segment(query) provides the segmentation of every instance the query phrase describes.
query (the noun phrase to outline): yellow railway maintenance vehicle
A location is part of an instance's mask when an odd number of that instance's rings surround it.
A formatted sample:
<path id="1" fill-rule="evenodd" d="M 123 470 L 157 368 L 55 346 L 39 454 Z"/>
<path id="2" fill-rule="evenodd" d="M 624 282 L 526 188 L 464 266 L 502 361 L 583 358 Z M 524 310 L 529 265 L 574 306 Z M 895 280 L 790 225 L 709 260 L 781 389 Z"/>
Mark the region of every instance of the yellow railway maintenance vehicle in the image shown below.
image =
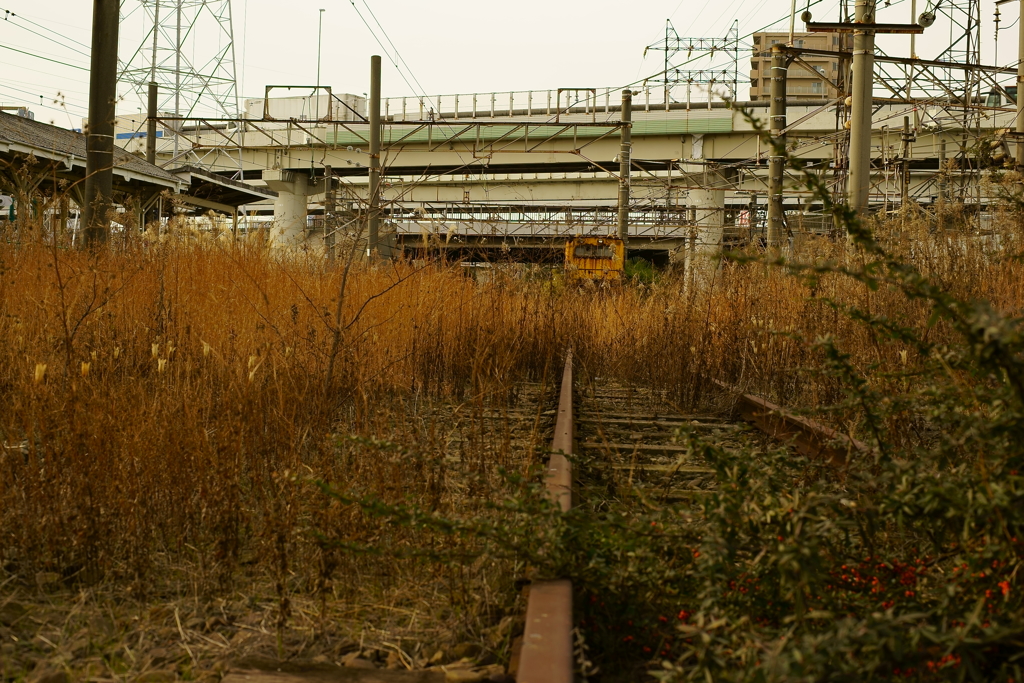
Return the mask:
<path id="1" fill-rule="evenodd" d="M 625 246 L 623 240 L 617 237 L 578 236 L 568 240 L 565 249 L 565 266 L 568 279 L 578 281 L 588 280 L 617 282 L 623 280 L 625 261 Z"/>

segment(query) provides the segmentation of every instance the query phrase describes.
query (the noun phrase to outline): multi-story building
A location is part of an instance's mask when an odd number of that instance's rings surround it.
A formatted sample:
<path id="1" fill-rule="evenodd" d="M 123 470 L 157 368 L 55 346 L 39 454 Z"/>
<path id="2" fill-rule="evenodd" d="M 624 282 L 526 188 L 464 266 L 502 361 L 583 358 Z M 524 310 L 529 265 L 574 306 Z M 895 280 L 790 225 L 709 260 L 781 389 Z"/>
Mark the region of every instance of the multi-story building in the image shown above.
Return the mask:
<path id="1" fill-rule="evenodd" d="M 837 57 L 808 54 L 801 58 L 818 73 L 813 73 L 803 64 L 795 61 L 790 65 L 787 78 L 787 96 L 788 100 L 821 100 L 838 97 L 838 93 L 826 80 L 838 85 L 845 81 L 842 71 L 844 66 Z M 779 43 L 786 44 L 789 40 L 789 32 L 769 33 L 754 33 L 750 76 L 751 82 L 750 101 L 768 100 L 770 88 L 771 46 Z M 795 33 L 793 47 L 834 52 L 849 52 L 852 48 L 852 34 Z"/>

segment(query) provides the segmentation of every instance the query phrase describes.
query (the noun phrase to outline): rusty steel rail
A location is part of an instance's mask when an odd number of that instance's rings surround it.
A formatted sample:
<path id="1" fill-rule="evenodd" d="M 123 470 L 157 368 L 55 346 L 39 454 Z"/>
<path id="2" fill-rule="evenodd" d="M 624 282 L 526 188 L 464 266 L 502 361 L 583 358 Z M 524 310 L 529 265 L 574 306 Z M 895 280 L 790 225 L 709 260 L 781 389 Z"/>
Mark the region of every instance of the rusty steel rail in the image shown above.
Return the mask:
<path id="1" fill-rule="evenodd" d="M 532 581 L 529 590 L 524 630 L 516 677 L 517 683 L 572 683 L 574 679 L 572 582 L 567 579 Z M 869 446 L 810 419 L 795 414 L 766 400 L 720 381 L 712 380 L 716 385 L 737 397 L 736 407 L 740 417 L 775 439 L 789 443 L 807 457 L 822 458 L 834 464 L 843 464 L 852 452 L 869 452 Z M 545 476 L 548 497 L 565 512 L 572 507 L 572 467 L 568 457 L 574 451 L 575 427 L 573 380 L 573 357 L 571 349 L 567 354 L 561 382 L 556 421 L 550 457 Z"/>
<path id="2" fill-rule="evenodd" d="M 574 676 L 573 649 L 572 584 L 566 579 L 531 582 L 529 593 L 524 632 L 517 676 L 518 683 L 572 683 Z M 572 467 L 566 455 L 572 455 L 574 440 L 573 379 L 572 352 L 570 348 L 564 367 L 551 454 L 546 474 L 547 493 L 563 512 L 570 510 L 572 503 Z"/>
<path id="3" fill-rule="evenodd" d="M 738 387 L 712 379 L 716 385 L 737 396 L 736 409 L 742 419 L 750 422 L 774 439 L 792 444 L 798 452 L 811 458 L 820 458 L 838 466 L 844 463 L 853 452 L 867 453 L 871 449 L 864 443 L 823 425 L 812 419 L 797 415 L 788 410 L 755 395 L 746 393 Z"/>

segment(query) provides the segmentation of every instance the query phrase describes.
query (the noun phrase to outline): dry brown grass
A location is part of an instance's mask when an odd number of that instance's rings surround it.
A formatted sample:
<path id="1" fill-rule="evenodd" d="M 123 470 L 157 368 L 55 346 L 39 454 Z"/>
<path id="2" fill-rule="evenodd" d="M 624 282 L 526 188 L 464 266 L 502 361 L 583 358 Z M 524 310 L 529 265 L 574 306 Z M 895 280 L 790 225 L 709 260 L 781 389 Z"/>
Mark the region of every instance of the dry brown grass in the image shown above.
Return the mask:
<path id="1" fill-rule="evenodd" d="M 178 605 L 195 627 L 230 602 L 236 624 L 260 612 L 261 628 L 274 636 L 260 646 L 288 656 L 322 650 L 376 628 L 374 647 L 398 637 L 421 658 L 437 646 L 477 637 L 505 655 L 508 643 L 486 635 L 517 609 L 512 583 L 521 567 L 485 559 L 463 564 L 424 559 L 395 562 L 345 550 L 349 543 L 391 550 L 403 547 L 410 531 L 384 525 L 318 493 L 312 480 L 457 515 L 504 491 L 498 468 L 523 469 L 536 461 L 545 441 L 541 419 L 520 427 L 478 419 L 487 411 L 539 414 L 544 405 L 520 383 L 549 381 L 570 343 L 590 376 L 667 389 L 680 406 L 699 406 L 717 398 L 705 377 L 735 382 L 787 404 L 808 407 L 834 402 L 841 394 L 835 381 L 797 372 L 820 361 L 806 341 L 831 333 L 860 368 L 897 369 L 910 362 L 819 300 L 824 296 L 909 323 L 924 321 L 928 309 L 892 290 L 870 291 L 837 275 L 823 275 L 813 287 L 765 265 L 726 263 L 696 288 L 669 276 L 650 286 L 606 290 L 564 287 L 557 275 L 531 280 L 499 277 L 483 285 L 445 268 L 356 264 L 346 288 L 334 379 L 325 387 L 342 269 L 315 257 L 280 257 L 256 247 L 183 238 L 156 245 L 128 244 L 97 257 L 40 241 L 0 246 L 0 513 L 1 600 L 37 605 L 39 616 L 68 610 L 73 592 L 86 590 L 96 613 L 111 612 L 116 620 L 154 605 Z M 913 216 L 877 226 L 886 244 L 958 293 L 986 297 L 1003 310 L 1021 310 L 1023 265 L 1006 254 L 1020 251 L 1020 222 L 1011 214 L 999 218 L 1000 252 L 984 239 Z M 76 661 L 75 629 L 66 628 L 67 643 L 14 651 L 5 677 L 21 676 L 35 657 Z M 805 244 L 803 256 L 855 264 L 861 257 L 840 243 Z M 120 678 L 146 670 L 145 657 L 118 656 Z M 203 665 L 181 650 L 181 665 L 201 669 L 225 654 L 212 647 Z M 9 637 L 29 622 L 0 624 Z M 438 539 L 437 543 L 456 550 L 461 539 Z M 38 635 L 57 618 L 42 617 Z"/>

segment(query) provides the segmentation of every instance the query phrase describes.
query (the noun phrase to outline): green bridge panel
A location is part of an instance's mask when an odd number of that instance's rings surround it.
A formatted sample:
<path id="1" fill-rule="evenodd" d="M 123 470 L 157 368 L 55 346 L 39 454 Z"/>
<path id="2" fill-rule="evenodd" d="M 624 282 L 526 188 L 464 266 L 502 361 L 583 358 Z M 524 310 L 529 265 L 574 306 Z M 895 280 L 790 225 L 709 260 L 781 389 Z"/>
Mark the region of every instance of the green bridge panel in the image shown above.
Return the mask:
<path id="1" fill-rule="evenodd" d="M 464 141 L 476 140 L 489 143 L 499 140 L 510 143 L 527 138 L 534 144 L 546 138 L 565 139 L 584 139 L 601 137 L 610 133 L 614 135 L 613 126 L 583 126 L 575 128 L 566 124 L 533 123 L 527 127 L 512 125 L 478 125 L 464 121 L 451 120 L 432 125 L 432 130 L 425 127 L 420 129 L 410 126 L 385 126 L 382 143 L 387 144 L 414 144 L 441 143 L 456 137 Z M 633 137 L 713 133 L 728 133 L 733 131 L 733 121 L 732 112 L 715 112 L 715 116 L 707 116 L 695 111 L 695 115 L 651 120 L 638 120 L 633 123 Z M 325 139 L 327 144 L 342 146 L 368 144 L 368 132 L 365 127 L 357 128 L 353 125 L 350 129 L 327 130 Z"/>

